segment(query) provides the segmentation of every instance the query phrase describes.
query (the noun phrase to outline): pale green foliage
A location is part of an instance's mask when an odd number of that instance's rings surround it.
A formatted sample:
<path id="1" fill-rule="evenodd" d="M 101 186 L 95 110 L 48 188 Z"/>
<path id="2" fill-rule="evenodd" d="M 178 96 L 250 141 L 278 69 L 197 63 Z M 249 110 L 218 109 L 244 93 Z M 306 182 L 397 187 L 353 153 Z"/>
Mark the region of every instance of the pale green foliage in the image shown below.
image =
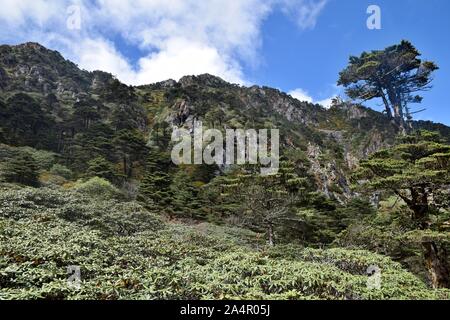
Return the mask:
<path id="1" fill-rule="evenodd" d="M 71 170 L 64 166 L 59 164 L 55 164 L 51 167 L 50 172 L 51 174 L 60 176 L 68 180 L 72 179 L 73 173 Z"/>
<path id="2" fill-rule="evenodd" d="M 56 160 L 57 155 L 55 153 L 43 150 L 37 150 L 33 148 L 29 147 L 22 147 L 17 149 L 28 153 L 29 153 L 36 162 L 40 169 L 42 170 L 46 170 L 50 169 L 55 162 Z"/>
<path id="3" fill-rule="evenodd" d="M 101 199 L 109 199 L 120 196 L 120 191 L 115 187 L 108 181 L 102 178 L 94 177 L 84 182 L 82 181 L 78 181 L 74 188 L 77 191 L 83 194 L 90 195 L 94 197 L 97 197 Z"/>
<path id="4" fill-rule="evenodd" d="M 271 248 L 264 247 L 261 235 L 243 229 L 214 226 L 206 223 L 193 226 L 178 224 L 166 224 L 137 204 L 110 200 L 98 201 L 77 192 L 26 188 L 15 191 L 11 190 L 0 193 L 0 299 L 243 299 L 426 299 L 449 298 L 447 290 L 430 290 L 416 277 L 388 258 L 365 251 L 356 251 L 340 249 L 322 250 L 304 249 L 294 245 Z M 369 265 L 378 265 L 383 273 L 381 290 L 368 290 L 366 270 Z M 67 268 L 70 264 L 80 266 L 82 283 L 79 291 L 70 287 L 67 282 Z"/>

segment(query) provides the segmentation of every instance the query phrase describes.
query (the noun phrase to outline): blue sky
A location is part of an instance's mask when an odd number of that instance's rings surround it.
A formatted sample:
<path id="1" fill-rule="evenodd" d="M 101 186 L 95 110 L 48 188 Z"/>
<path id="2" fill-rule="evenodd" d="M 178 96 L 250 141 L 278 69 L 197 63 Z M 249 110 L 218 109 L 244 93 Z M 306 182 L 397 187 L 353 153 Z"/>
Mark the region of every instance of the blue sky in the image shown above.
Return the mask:
<path id="1" fill-rule="evenodd" d="M 244 71 L 253 82 L 280 88 L 286 91 L 302 88 L 310 95 L 319 101 L 340 91 L 334 87 L 339 71 L 345 67 L 350 54 L 357 55 L 366 50 L 380 49 L 405 39 L 411 40 L 423 55 L 423 58 L 437 62 L 441 69 L 435 74 L 434 87 L 431 91 L 424 93 L 425 99 L 421 106 L 415 104 L 413 109 L 429 108 L 426 112 L 416 115 L 417 118 L 450 124 L 449 92 L 450 86 L 450 43 L 449 39 L 450 23 L 448 16 L 450 12 L 450 1 L 442 0 L 423 1 L 419 0 L 372 1 L 356 0 L 334 0 L 327 3 L 320 16 L 314 29 L 301 31 L 293 27 L 291 22 L 285 19 L 279 12 L 269 17 L 263 28 L 263 62 L 260 68 L 255 69 L 249 68 Z M 382 30 L 369 30 L 366 26 L 366 20 L 369 15 L 365 14 L 368 6 L 375 3 L 381 7 Z M 369 104 L 376 109 L 380 101 Z"/>
<path id="2" fill-rule="evenodd" d="M 435 76 L 434 88 L 425 94 L 424 102 L 414 109 L 426 107 L 427 111 L 415 117 L 450 124 L 450 113 L 447 108 L 447 93 L 450 83 L 450 42 L 447 35 L 450 29 L 450 0 L 279 0 L 211 0 L 207 2 L 192 0 L 98 0 L 94 1 L 80 0 L 0 0 L 0 43 L 15 44 L 27 41 L 36 41 L 58 51 L 87 70 L 101 69 L 112 73 L 128 84 L 143 84 L 171 78 L 177 79 L 186 74 L 212 73 L 236 83 L 265 85 L 281 89 L 299 98 L 327 104 L 330 98 L 343 92 L 335 86 L 339 71 L 345 67 L 349 56 L 374 49 L 381 49 L 405 39 L 409 40 L 423 53 L 423 58 L 434 61 L 441 67 Z M 369 30 L 366 26 L 368 5 L 378 5 L 381 9 L 382 30 Z M 372 108 L 381 109 L 375 101 L 368 103 Z"/>

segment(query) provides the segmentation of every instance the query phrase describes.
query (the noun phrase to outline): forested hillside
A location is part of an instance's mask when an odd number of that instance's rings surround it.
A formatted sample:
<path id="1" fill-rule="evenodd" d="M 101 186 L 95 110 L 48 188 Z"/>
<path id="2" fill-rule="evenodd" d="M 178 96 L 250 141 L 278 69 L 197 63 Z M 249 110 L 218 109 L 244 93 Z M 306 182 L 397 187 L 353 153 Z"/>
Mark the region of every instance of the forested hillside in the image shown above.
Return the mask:
<path id="1" fill-rule="evenodd" d="M 387 113 L 380 113 L 353 102 L 335 99 L 331 108 L 300 101 L 278 90 L 266 87 L 234 85 L 208 74 L 135 87 L 123 84 L 112 75 L 101 71 L 89 72 L 82 70 L 59 54 L 34 43 L 0 47 L 0 299 L 238 299 L 449 299 L 450 201 L 450 127 L 420 120 L 401 123 Z M 260 177 L 257 166 L 174 165 L 171 160 L 171 133 L 176 126 L 191 130 L 199 119 L 205 129 L 279 129 L 281 159 L 278 174 Z M 68 266 L 80 266 L 81 286 L 73 289 L 67 282 Z M 381 276 L 380 286 L 369 286 L 374 267 Z"/>

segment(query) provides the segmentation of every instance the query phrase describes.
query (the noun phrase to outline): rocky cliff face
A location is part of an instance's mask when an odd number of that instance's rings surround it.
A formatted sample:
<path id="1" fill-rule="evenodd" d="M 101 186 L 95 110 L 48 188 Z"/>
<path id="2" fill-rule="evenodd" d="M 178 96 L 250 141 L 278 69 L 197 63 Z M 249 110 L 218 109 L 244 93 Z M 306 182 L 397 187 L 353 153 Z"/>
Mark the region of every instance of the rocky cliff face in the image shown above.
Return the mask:
<path id="1" fill-rule="evenodd" d="M 361 106 L 348 103 L 340 103 L 327 110 L 318 105 L 300 101 L 276 89 L 258 86 L 246 87 L 230 84 L 219 78 L 211 75 L 187 76 L 177 81 L 171 80 L 139 87 L 130 87 L 121 83 L 111 75 L 102 71 L 90 72 L 80 70 L 76 65 L 62 57 L 58 52 L 49 50 L 36 43 L 28 43 L 17 46 L 0 46 L 0 106 L 7 105 L 10 98 L 19 92 L 27 94 L 38 103 L 47 120 L 50 131 L 63 140 L 57 145 L 66 145 L 71 142 L 67 139 L 86 129 L 76 125 L 76 116 L 88 117 L 87 123 L 104 123 L 127 122 L 126 126 L 147 134 L 157 125 L 164 122 L 172 126 L 184 126 L 192 130 L 194 120 L 203 120 L 204 126 L 221 129 L 232 128 L 280 128 L 282 152 L 293 159 L 301 166 L 307 166 L 319 190 L 342 201 L 351 196 L 349 172 L 357 166 L 359 161 L 374 152 L 393 143 L 397 132 L 395 127 L 384 115 Z M 438 130 L 450 138 L 450 130 L 447 126 L 418 122 L 414 126 Z M 51 151 L 62 152 L 58 149 Z"/>

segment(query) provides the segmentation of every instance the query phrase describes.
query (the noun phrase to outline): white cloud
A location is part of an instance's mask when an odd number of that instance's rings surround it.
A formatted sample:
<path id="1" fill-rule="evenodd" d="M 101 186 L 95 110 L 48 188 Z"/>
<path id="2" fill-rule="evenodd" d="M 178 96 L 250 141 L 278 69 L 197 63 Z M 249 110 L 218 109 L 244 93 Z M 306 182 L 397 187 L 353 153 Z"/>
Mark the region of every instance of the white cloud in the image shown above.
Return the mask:
<path id="1" fill-rule="evenodd" d="M 47 22 L 57 15 L 58 13 L 65 12 L 65 6 L 61 6 L 62 3 L 49 0 L 37 0 L 33 1 L 27 0 L 1 0 L 0 3 L 1 10 L 0 11 L 0 21 L 10 24 L 23 25 L 31 22 L 37 25 L 43 26 Z"/>
<path id="2" fill-rule="evenodd" d="M 95 2 L 84 0 L 0 0 L 0 41 L 9 43 L 31 41 L 36 41 L 62 52 L 64 56 L 74 61 L 87 70 L 99 69 L 113 73 L 124 82 L 131 84 L 140 84 L 159 81 L 169 78 L 178 79 L 183 75 L 207 73 L 212 73 L 232 82 L 246 83 L 241 64 L 258 65 L 258 53 L 261 43 L 261 25 L 271 12 L 278 7 L 295 19 L 301 28 L 313 28 L 326 0 L 211 0 L 207 1 L 189 0 L 99 0 Z M 118 35 L 129 45 L 139 47 L 142 55 L 136 64 L 132 65 L 119 51 L 114 41 Z M 69 30 L 66 25 L 68 6 L 77 5 L 81 7 L 82 30 Z"/>
<path id="3" fill-rule="evenodd" d="M 316 24 L 318 18 L 328 1 L 329 0 L 282 0 L 282 10 L 293 19 L 295 20 L 299 27 L 303 29 L 314 28 Z"/>
<path id="4" fill-rule="evenodd" d="M 135 83 L 144 84 L 171 78 L 178 79 L 185 75 L 208 73 L 213 74 L 228 80 L 229 82 L 244 84 L 243 76 L 239 66 L 225 55 L 221 55 L 216 48 L 199 43 L 190 42 L 185 39 L 170 39 L 166 44 L 164 49 L 147 57 L 143 58 L 139 61 L 139 71 L 136 75 L 136 79 Z"/>
<path id="5" fill-rule="evenodd" d="M 300 101 L 305 101 L 311 103 L 313 102 L 313 98 L 304 90 L 300 88 L 297 88 L 287 93 L 290 95 L 294 98 Z"/>
<path id="6" fill-rule="evenodd" d="M 315 102 L 316 103 L 323 106 L 324 107 L 328 109 L 329 108 L 332 106 L 332 99 L 335 97 L 330 97 L 332 98 L 329 98 Z"/>
<path id="7" fill-rule="evenodd" d="M 325 99 L 316 101 L 312 96 L 311 97 L 308 93 L 308 92 L 300 88 L 298 88 L 293 90 L 288 93 L 290 95 L 294 98 L 300 101 L 305 101 L 307 102 L 321 105 L 326 108 L 330 108 L 332 104 L 332 100 L 335 96 Z"/>
<path id="8" fill-rule="evenodd" d="M 106 70 L 119 78 L 122 82 L 138 85 L 152 83 L 171 78 L 177 80 L 186 75 L 208 73 L 216 75 L 234 83 L 244 84 L 243 77 L 239 65 L 234 65 L 232 61 L 227 61 L 225 56 L 220 56 L 217 50 L 213 47 L 209 47 L 201 43 L 197 43 L 189 42 L 184 39 L 172 39 L 165 45 L 164 49 L 139 59 L 136 71 L 131 67 L 129 62 L 115 49 L 114 44 L 103 39 L 87 39 L 80 43 L 72 49 L 78 58 L 78 62 L 81 67 L 89 71 L 98 70 Z"/>
<path id="9" fill-rule="evenodd" d="M 90 71 L 99 70 L 106 70 L 114 75 L 119 77 L 123 82 L 130 83 L 134 83 L 135 78 L 135 74 L 127 60 L 115 49 L 113 44 L 100 38 L 101 39 L 87 39 L 82 42 L 73 49 L 78 57 L 78 62 L 82 68 Z"/>

